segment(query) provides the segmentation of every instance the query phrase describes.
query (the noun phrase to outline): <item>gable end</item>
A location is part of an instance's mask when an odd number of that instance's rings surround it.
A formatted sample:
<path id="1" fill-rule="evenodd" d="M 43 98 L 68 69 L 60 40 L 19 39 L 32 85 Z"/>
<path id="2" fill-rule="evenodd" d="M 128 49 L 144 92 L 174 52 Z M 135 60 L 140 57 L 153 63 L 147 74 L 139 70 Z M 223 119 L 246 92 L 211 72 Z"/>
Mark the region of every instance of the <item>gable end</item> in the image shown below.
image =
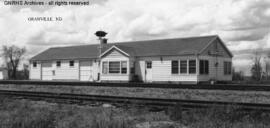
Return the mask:
<path id="1" fill-rule="evenodd" d="M 216 55 L 226 57 L 232 58 L 233 56 L 232 54 L 220 38 L 218 36 L 213 40 L 203 49 L 202 50 L 200 53 L 202 55 L 211 55 L 209 56 L 213 55 L 215 56 Z M 219 52 L 216 52 L 217 51 Z"/>
<path id="2" fill-rule="evenodd" d="M 100 55 L 100 57 L 102 57 L 112 53 L 117 53 L 114 51 L 116 51 L 120 54 L 125 55 L 123 56 L 129 57 L 129 54 L 119 48 L 115 46 L 113 46 L 107 50 Z"/>

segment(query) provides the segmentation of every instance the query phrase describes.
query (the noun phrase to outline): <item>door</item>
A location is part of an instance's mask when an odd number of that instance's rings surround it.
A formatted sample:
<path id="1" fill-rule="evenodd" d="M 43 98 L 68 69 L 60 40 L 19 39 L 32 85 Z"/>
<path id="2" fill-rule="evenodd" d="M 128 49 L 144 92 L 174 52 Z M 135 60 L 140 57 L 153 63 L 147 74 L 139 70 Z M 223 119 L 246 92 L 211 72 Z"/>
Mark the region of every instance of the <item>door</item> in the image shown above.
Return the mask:
<path id="1" fill-rule="evenodd" d="M 145 81 L 148 82 L 152 82 L 152 62 L 150 61 L 146 61 L 146 65 L 145 63 L 146 67 L 145 70 L 146 68 L 145 73 Z"/>
<path id="2" fill-rule="evenodd" d="M 80 80 L 83 81 L 92 81 L 94 80 L 93 73 L 93 65 L 92 61 L 80 61 Z"/>
<path id="3" fill-rule="evenodd" d="M 46 62 L 42 63 L 42 80 L 52 80 L 53 78 L 53 77 L 52 62 Z"/>

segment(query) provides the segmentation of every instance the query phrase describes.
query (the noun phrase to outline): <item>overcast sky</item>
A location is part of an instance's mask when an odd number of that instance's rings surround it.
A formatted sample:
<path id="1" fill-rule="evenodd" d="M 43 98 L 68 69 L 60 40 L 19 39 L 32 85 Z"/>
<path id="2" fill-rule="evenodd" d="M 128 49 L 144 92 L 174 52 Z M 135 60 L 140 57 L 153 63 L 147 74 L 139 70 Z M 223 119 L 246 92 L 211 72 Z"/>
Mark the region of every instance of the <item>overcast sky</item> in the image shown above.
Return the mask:
<path id="1" fill-rule="evenodd" d="M 28 50 L 28 58 L 33 56 L 49 47 L 60 46 L 90 44 L 97 43 L 97 39 L 93 33 L 98 30 L 104 30 L 108 33 L 109 42 L 153 39 L 186 37 L 190 36 L 213 35 L 219 35 L 234 55 L 233 63 L 237 70 L 242 70 L 248 73 L 251 63 L 252 53 L 256 50 L 265 54 L 270 50 L 270 0 L 90 0 L 90 6 L 56 6 L 52 7 L 22 6 L 7 6 L 3 4 L 4 0 L 0 0 L 0 45 L 13 44 L 21 46 L 25 46 Z M 32 16 L 59 16 L 63 18 L 63 22 L 30 22 L 26 19 Z"/>

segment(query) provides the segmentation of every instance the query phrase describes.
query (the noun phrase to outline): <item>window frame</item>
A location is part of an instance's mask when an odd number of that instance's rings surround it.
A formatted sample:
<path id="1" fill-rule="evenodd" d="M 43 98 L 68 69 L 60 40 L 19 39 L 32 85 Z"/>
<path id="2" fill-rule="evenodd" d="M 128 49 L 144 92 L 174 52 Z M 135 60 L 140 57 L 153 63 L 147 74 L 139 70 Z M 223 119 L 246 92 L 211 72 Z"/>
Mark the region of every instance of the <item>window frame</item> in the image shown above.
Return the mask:
<path id="1" fill-rule="evenodd" d="M 115 74 L 118 75 L 116 74 L 121 75 L 127 75 L 128 73 L 128 61 L 123 60 L 125 61 L 118 60 L 120 61 L 102 61 L 102 74 L 111 75 L 109 74 L 113 75 Z M 117 68 L 119 68 L 119 72 L 115 73 L 110 72 L 110 63 L 114 63 L 112 62 L 118 62 L 119 63 L 119 67 Z M 126 72 L 124 72 L 122 71 L 124 67 L 122 67 L 123 62 L 124 63 L 126 63 L 126 70 L 125 68 Z M 104 65 L 105 64 L 107 71 L 106 73 L 104 70 L 105 69 Z"/>
<path id="2" fill-rule="evenodd" d="M 171 60 L 171 75 L 195 75 L 198 73 L 197 64 L 197 59 L 193 58 L 195 59 L 185 59 L 175 60 Z M 178 63 L 178 73 L 174 72 L 173 71 L 173 62 Z M 193 61 L 195 62 L 193 66 L 191 67 L 189 63 L 191 62 L 189 61 Z M 194 71 L 196 72 L 190 72 L 191 69 L 189 68 L 193 68 L 195 69 Z M 177 67 L 175 65 L 175 71 Z"/>
<path id="3" fill-rule="evenodd" d="M 179 70 L 180 68 L 179 60 L 172 60 L 171 63 L 171 74 L 179 74 Z M 173 62 L 177 62 L 177 64 L 175 65 L 173 65 Z M 177 67 L 176 68 L 176 66 L 177 66 Z M 175 70 L 176 70 L 176 71 L 175 72 Z"/>
<path id="4" fill-rule="evenodd" d="M 121 61 L 120 66 L 120 70 L 121 74 L 126 74 L 127 74 L 127 66 L 128 68 L 127 63 L 127 61 Z M 123 68 L 123 63 L 126 63 L 126 66 L 125 64 L 126 67 L 124 67 Z M 125 69 L 125 72 L 123 73 L 123 69 Z"/>
<path id="5" fill-rule="evenodd" d="M 109 72 L 109 67 L 108 63 L 109 65 L 108 61 L 103 61 L 102 64 L 102 74 L 108 74 Z M 103 69 L 107 68 L 106 69 L 106 70 Z M 106 65 L 105 66 L 105 64 L 106 64 Z M 105 71 L 106 71 L 106 72 L 105 73 Z"/>
<path id="6" fill-rule="evenodd" d="M 183 74 L 188 74 L 188 60 L 180 60 L 180 63 L 179 62 L 180 66 L 180 72 L 178 73 Z M 185 66 L 187 67 L 183 68 L 187 71 L 183 72 L 182 71 L 183 67 L 182 69 L 182 63 L 181 62 L 186 62 Z"/>
<path id="7" fill-rule="evenodd" d="M 146 69 L 152 69 L 152 61 L 146 61 Z"/>
<path id="8" fill-rule="evenodd" d="M 37 68 L 37 62 L 35 60 L 32 64 L 33 68 Z"/>
<path id="9" fill-rule="evenodd" d="M 188 74 L 196 74 L 197 72 L 197 70 L 196 65 L 197 67 L 196 60 L 195 59 L 192 59 L 188 60 Z M 193 60 L 195 65 L 192 65 L 191 67 L 191 63 Z M 195 70 L 194 71 L 196 72 L 191 72 L 192 70 L 190 69 L 194 68 Z"/>
<path id="10" fill-rule="evenodd" d="M 231 75 L 232 73 L 232 62 L 228 61 L 224 61 L 223 65 L 223 69 L 224 75 Z"/>
<path id="11" fill-rule="evenodd" d="M 109 67 L 109 71 L 108 69 L 109 73 L 110 74 L 120 74 L 121 72 L 121 61 L 109 61 L 109 65 L 108 63 Z M 111 67 L 111 66 L 113 63 L 120 64 L 115 67 Z M 119 70 L 116 72 L 111 72 L 114 71 L 110 69 L 115 68 Z"/>
<path id="12" fill-rule="evenodd" d="M 74 60 L 70 60 L 69 62 L 69 66 L 72 67 L 76 66 L 75 65 L 75 61 Z M 72 65 L 71 66 L 71 64 L 72 64 Z"/>
<path id="13" fill-rule="evenodd" d="M 61 67 L 61 61 L 56 61 L 56 67 L 59 68 Z"/>
<path id="14" fill-rule="evenodd" d="M 199 74 L 202 75 L 209 75 L 209 60 L 201 59 L 199 62 Z"/>

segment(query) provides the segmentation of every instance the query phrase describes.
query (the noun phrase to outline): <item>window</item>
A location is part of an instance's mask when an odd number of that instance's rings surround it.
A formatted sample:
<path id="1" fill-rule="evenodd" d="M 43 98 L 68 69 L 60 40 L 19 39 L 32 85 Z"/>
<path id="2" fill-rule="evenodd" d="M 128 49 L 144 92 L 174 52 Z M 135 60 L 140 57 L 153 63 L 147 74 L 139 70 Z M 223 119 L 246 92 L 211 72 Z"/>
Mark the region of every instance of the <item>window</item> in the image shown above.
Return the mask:
<path id="1" fill-rule="evenodd" d="M 74 61 L 69 61 L 69 65 L 70 67 L 74 67 Z"/>
<path id="2" fill-rule="evenodd" d="M 108 74 L 108 62 L 103 62 L 102 65 L 102 73 L 104 74 Z"/>
<path id="3" fill-rule="evenodd" d="M 56 64 L 57 67 L 61 67 L 61 61 L 57 61 Z"/>
<path id="4" fill-rule="evenodd" d="M 179 72 L 179 61 L 178 60 L 175 60 L 171 61 L 171 73 L 174 74 L 178 74 Z"/>
<path id="5" fill-rule="evenodd" d="M 33 62 L 33 66 L 34 68 L 37 67 L 37 62 Z"/>
<path id="6" fill-rule="evenodd" d="M 110 61 L 112 62 L 108 61 L 104 61 L 106 62 L 102 62 L 102 73 L 105 74 L 111 73 L 114 74 L 127 74 L 127 66 L 128 68 L 127 63 L 127 61 Z"/>
<path id="7" fill-rule="evenodd" d="M 196 60 L 189 60 L 189 73 L 191 74 L 195 74 L 196 72 Z"/>
<path id="8" fill-rule="evenodd" d="M 151 69 L 152 67 L 152 62 L 146 62 L 146 68 Z"/>
<path id="9" fill-rule="evenodd" d="M 200 74 L 209 74 L 209 61 L 207 60 L 200 60 Z"/>
<path id="10" fill-rule="evenodd" d="M 224 75 L 230 75 L 231 73 L 231 69 L 232 63 L 230 62 L 224 62 Z"/>
<path id="11" fill-rule="evenodd" d="M 118 62 L 109 62 L 109 73 L 120 73 L 120 61 L 116 61 Z"/>
<path id="12" fill-rule="evenodd" d="M 127 62 L 126 61 L 122 61 L 121 64 L 121 72 L 122 74 L 126 74 L 127 72 Z"/>
<path id="13" fill-rule="evenodd" d="M 180 73 L 183 74 L 187 73 L 187 60 L 181 60 L 180 63 Z"/>

